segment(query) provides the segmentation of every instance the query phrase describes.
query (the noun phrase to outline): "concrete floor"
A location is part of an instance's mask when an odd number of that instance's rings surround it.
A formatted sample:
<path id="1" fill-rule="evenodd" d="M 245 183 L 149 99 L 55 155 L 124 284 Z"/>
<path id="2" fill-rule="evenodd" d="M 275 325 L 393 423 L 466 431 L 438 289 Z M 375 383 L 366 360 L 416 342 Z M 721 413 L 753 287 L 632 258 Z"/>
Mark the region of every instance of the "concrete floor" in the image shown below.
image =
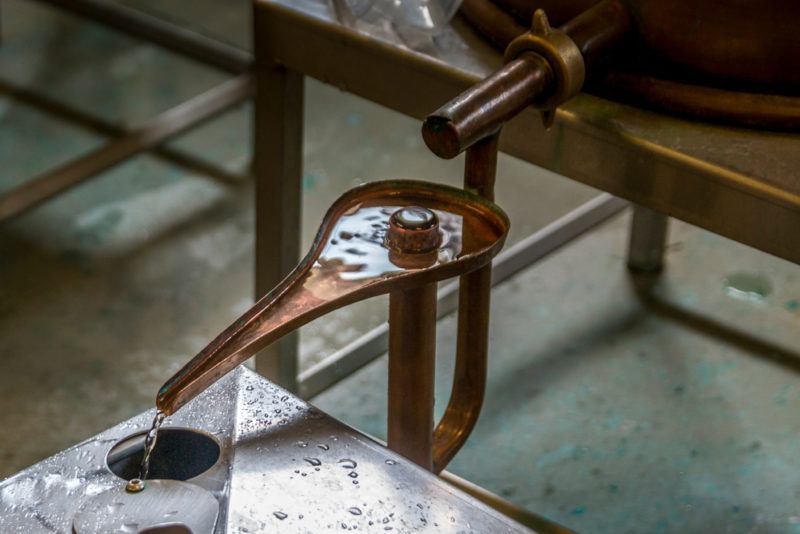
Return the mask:
<path id="1" fill-rule="evenodd" d="M 667 272 L 658 280 L 631 280 L 623 266 L 628 215 L 622 215 L 494 291 L 489 391 L 481 421 L 451 470 L 545 516 L 585 533 L 664 532 L 800 533 L 800 460 L 798 456 L 800 270 L 795 266 L 681 223 L 672 224 Z M 248 179 L 233 183 L 175 166 L 154 155 L 139 156 L 0 229 L 0 424 L 0 478 L 151 406 L 154 393 L 162 381 L 248 306 L 252 290 L 253 197 Z M 24 94 L 44 96 L 111 121 L 135 123 L 223 80 L 222 74 L 27 0 L 4 0 L 0 68 L 0 191 L 102 143 L 103 138 L 27 103 Z M 307 245 L 326 206 L 347 187 L 372 179 L 409 177 L 459 183 L 462 161 L 441 162 L 426 152 L 415 122 L 315 82 L 308 82 L 303 231 Z M 512 243 L 594 195 L 594 191 L 504 156 L 500 161 L 498 201 L 512 215 Z M 384 435 L 386 364 L 384 357 L 314 400 L 317 406 L 376 437 Z M 198 156 L 239 175 L 249 163 L 249 105 L 242 106 L 169 144 Z M 307 367 L 385 319 L 385 301 L 378 299 L 336 313 L 303 328 L 302 367 Z M 181 2 L 127 1 L 246 47 L 249 4 L 195 1 L 187 14 Z M 448 394 L 454 342 L 453 319 L 442 320 L 439 337 L 438 398 L 443 406 Z"/>

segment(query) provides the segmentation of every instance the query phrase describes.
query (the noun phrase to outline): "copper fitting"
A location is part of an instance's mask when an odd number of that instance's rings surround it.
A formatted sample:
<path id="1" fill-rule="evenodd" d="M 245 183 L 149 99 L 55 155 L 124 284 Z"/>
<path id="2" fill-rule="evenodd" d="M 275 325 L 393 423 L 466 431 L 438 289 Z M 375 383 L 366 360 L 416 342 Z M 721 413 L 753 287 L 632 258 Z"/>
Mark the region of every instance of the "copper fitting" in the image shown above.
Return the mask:
<path id="1" fill-rule="evenodd" d="M 438 219 L 434 212 L 426 208 L 418 206 L 408 206 L 395 211 L 390 218 L 388 231 L 385 240 L 385 244 L 390 250 L 405 254 L 420 254 L 429 253 L 436 250 L 441 242 L 441 236 Z"/>
<path id="2" fill-rule="evenodd" d="M 541 110 L 544 124 L 548 128 L 552 125 L 555 109 L 560 105 L 579 93 L 583 85 L 585 77 L 585 67 L 581 51 L 572 39 L 563 31 L 551 28 L 544 10 L 538 9 L 534 14 L 530 32 L 522 35 L 513 40 L 505 51 L 505 60 L 507 64 L 526 52 L 534 52 L 546 60 L 551 72 L 551 83 L 548 91 L 534 96 L 531 105 Z"/>

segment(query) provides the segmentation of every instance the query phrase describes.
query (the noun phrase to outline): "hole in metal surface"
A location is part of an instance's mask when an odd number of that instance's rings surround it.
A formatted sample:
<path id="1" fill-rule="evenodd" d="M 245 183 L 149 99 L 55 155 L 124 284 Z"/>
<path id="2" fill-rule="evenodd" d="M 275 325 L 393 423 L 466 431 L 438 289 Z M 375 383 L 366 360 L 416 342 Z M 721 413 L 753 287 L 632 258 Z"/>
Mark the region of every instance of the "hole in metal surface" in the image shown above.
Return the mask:
<path id="1" fill-rule="evenodd" d="M 198 476 L 212 467 L 219 458 L 221 449 L 216 439 L 209 435 L 195 430 L 176 428 L 162 428 L 159 432 L 156 446 L 151 457 L 148 479 L 175 480 L 184 481 Z M 145 431 L 123 439 L 112 447 L 107 456 L 106 461 L 108 468 L 116 475 L 126 480 L 138 477 L 140 466 L 144 451 Z"/>

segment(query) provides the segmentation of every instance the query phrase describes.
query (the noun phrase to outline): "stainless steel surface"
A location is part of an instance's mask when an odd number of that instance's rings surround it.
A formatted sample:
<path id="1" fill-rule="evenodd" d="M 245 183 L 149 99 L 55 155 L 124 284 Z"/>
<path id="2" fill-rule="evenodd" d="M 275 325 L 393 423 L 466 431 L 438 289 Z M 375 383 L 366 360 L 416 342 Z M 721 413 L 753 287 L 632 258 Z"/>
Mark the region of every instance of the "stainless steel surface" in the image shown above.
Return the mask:
<path id="1" fill-rule="evenodd" d="M 216 40 L 119 3 L 105 0 L 38 0 L 41 2 L 90 19 L 130 35 L 150 41 L 163 47 L 211 66 L 236 74 L 240 74 L 250 69 L 253 56 L 248 52 L 223 42 Z"/>
<path id="2" fill-rule="evenodd" d="M 607 194 L 601 194 L 500 253 L 493 261 L 492 284 L 497 285 L 595 227 L 629 205 L 626 201 Z M 388 347 L 388 323 L 383 323 L 304 372 L 299 377 L 299 397 L 310 398 L 322 392 L 386 352 Z M 438 292 L 437 316 L 441 318 L 455 310 L 457 306 L 458 282 L 453 282 L 442 287 Z"/>
<path id="3" fill-rule="evenodd" d="M 249 97 L 253 91 L 253 82 L 251 74 L 242 74 L 159 115 L 104 146 L 72 161 L 48 171 L 26 183 L 0 196 L 0 221 L 17 216 L 58 194 L 133 156 L 157 145 L 188 128 L 196 126 Z"/>
<path id="4" fill-rule="evenodd" d="M 165 429 L 174 426 L 189 427 L 213 434 L 224 445 L 219 466 L 189 481 L 211 492 L 220 504 L 220 513 L 215 533 L 266 532 L 341 532 L 342 528 L 384 533 L 389 526 L 395 532 L 478 532 L 482 533 L 531 532 L 365 436 L 335 420 L 250 371 L 240 367 L 199 396 L 163 424 Z M 28 534 L 42 532 L 69 533 L 74 518 L 83 504 L 105 491 L 124 487 L 125 481 L 112 474 L 105 465 L 105 455 L 117 441 L 148 428 L 154 412 L 148 411 L 0 482 L 0 531 L 4 534 Z"/>
<path id="5" fill-rule="evenodd" d="M 656 272 L 661 270 L 663 266 L 665 249 L 667 243 L 668 223 L 668 216 L 641 206 L 634 206 L 628 250 L 628 266 L 631 270 L 646 272 Z"/>
<path id="6" fill-rule="evenodd" d="M 219 509 L 219 504 L 210 492 L 193 484 L 170 480 L 150 480 L 143 491 L 133 493 L 118 485 L 87 500 L 82 504 L 75 516 L 73 527 L 75 534 L 99 534 L 137 532 L 158 528 L 159 533 L 166 527 L 181 527 L 188 528 L 191 534 L 210 534 L 214 532 Z"/>

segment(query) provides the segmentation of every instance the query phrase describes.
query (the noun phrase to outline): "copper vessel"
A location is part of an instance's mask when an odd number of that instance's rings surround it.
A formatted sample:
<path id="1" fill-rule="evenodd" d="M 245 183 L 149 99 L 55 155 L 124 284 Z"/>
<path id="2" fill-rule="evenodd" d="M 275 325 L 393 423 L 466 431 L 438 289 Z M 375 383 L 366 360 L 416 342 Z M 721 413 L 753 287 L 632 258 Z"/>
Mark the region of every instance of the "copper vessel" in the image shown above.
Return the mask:
<path id="1" fill-rule="evenodd" d="M 594 0 L 463 0 L 462 15 L 480 32 L 501 49 L 505 49 L 513 39 L 526 32 L 537 9 L 543 10 L 553 27 L 560 26 L 579 45 L 596 48 L 593 43 L 613 37 L 614 45 L 585 53 L 587 79 L 584 90 L 610 99 L 717 122 L 781 130 L 794 130 L 800 126 L 800 33 L 796 30 L 800 19 L 800 3 L 784 0 L 702 0 L 698 1 L 628 0 L 601 2 Z M 605 4 L 606 12 L 578 34 L 571 33 L 569 25 L 601 4 Z"/>

